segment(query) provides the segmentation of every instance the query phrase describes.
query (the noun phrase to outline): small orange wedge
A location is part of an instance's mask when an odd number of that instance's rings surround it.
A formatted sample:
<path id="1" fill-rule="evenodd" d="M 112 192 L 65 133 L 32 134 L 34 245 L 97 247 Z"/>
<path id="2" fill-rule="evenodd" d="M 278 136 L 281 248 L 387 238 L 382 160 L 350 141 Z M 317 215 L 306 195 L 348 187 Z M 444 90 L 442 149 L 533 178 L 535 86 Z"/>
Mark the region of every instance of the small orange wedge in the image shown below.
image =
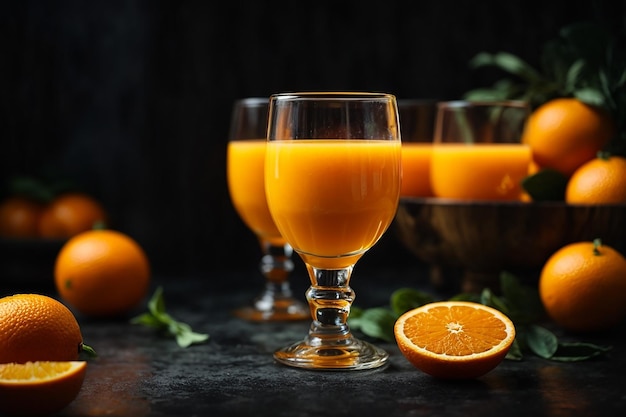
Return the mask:
<path id="1" fill-rule="evenodd" d="M 29 362 L 22 364 L 12 363 L 0 364 L 0 414 L 5 413 L 9 415 L 44 415 L 53 413 L 64 408 L 76 398 L 82 386 L 86 371 L 86 361 L 68 361 L 66 362 Z"/>
<path id="2" fill-rule="evenodd" d="M 459 301 L 443 301 L 430 303 L 404 313 L 395 323 L 394 332 L 398 347 L 407 360 L 424 372 L 438 378 L 449 379 L 468 379 L 480 377 L 495 368 L 505 357 L 515 338 L 515 329 L 511 320 L 501 312 L 495 309 L 478 303 Z"/>

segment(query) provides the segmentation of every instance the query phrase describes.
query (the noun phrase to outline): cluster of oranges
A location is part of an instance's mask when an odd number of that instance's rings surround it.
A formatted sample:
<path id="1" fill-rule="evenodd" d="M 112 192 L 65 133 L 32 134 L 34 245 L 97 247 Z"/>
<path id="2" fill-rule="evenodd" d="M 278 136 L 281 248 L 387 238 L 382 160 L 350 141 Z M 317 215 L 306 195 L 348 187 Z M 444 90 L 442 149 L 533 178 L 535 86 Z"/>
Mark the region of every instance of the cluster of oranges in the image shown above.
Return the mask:
<path id="1" fill-rule="evenodd" d="M 146 254 L 134 239 L 118 231 L 104 229 L 108 216 L 102 204 L 90 194 L 75 192 L 67 192 L 56 195 L 49 203 L 42 203 L 30 198 L 18 195 L 10 196 L 0 204 L 0 236 L 7 238 L 61 239 L 65 241 L 57 256 L 53 271 L 56 287 L 61 298 L 82 314 L 93 316 L 112 316 L 126 313 L 141 302 L 148 289 L 150 270 Z"/>
<path id="2" fill-rule="evenodd" d="M 150 266 L 146 254 L 136 241 L 124 233 L 104 228 L 107 217 L 102 205 L 90 195 L 72 192 L 58 195 L 49 203 L 43 204 L 22 196 L 11 196 L 0 204 L 0 236 L 6 238 L 60 239 L 64 240 L 52 270 L 59 299 L 40 294 L 18 294 L 0 298 L 0 414 L 47 414 L 61 410 L 76 398 L 82 386 L 86 373 L 86 362 L 78 359 L 84 347 L 80 328 L 73 311 L 92 317 L 112 317 L 127 314 L 143 300 L 148 290 L 150 275 Z"/>
<path id="3" fill-rule="evenodd" d="M 531 115 L 526 125 L 522 139 L 531 149 L 536 170 L 549 169 L 562 174 L 566 180 L 565 202 L 571 204 L 626 204 L 626 157 L 608 154 L 605 150 L 618 134 L 615 121 L 607 111 L 584 103 L 574 98 L 558 98 L 549 101 L 538 107 Z M 542 269 L 539 285 L 541 299 L 549 316 L 562 327 L 572 331 L 585 331 L 604 330 L 618 324 L 626 315 L 626 261 L 621 253 L 599 241 L 593 242 L 578 242 L 564 246 L 552 255 Z"/>
<path id="4" fill-rule="evenodd" d="M 574 98 L 557 98 L 544 103 L 531 114 L 524 129 L 522 141 L 530 146 L 533 157 L 533 165 L 531 172 L 546 169 L 551 169 L 563 175 L 567 180 L 565 199 L 567 203 L 588 204 L 626 203 L 626 158 L 602 152 L 616 134 L 616 124 L 610 113 L 602 109 L 584 103 Z"/>
<path id="5" fill-rule="evenodd" d="M 56 196 L 49 202 L 43 203 L 31 198 L 19 195 L 13 195 L 0 202 L 0 236 L 8 238 L 31 238 L 62 239 L 71 237 L 83 231 L 91 229 L 98 223 L 106 224 L 107 218 L 105 210 L 98 200 L 87 194 L 75 192 L 68 192 Z"/>

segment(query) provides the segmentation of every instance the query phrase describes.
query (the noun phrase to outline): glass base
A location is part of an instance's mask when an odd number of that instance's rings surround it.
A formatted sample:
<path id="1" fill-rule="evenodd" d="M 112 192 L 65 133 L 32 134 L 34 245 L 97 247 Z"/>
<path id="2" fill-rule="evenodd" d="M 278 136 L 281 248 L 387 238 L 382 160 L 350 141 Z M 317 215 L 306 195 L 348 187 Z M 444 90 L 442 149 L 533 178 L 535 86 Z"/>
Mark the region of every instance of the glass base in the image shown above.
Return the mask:
<path id="1" fill-rule="evenodd" d="M 241 307 L 234 311 L 235 316 L 245 320 L 257 322 L 274 321 L 298 321 L 312 318 L 310 311 L 306 304 L 297 300 L 288 298 L 276 300 L 266 300 L 261 298 L 255 301 L 253 305 Z"/>
<path id="2" fill-rule="evenodd" d="M 289 366 L 313 370 L 361 370 L 377 368 L 386 364 L 389 356 L 387 352 L 367 342 L 349 336 L 336 343 L 323 342 L 319 344 L 311 344 L 308 339 L 286 347 L 275 352 L 273 357 L 279 362 Z"/>

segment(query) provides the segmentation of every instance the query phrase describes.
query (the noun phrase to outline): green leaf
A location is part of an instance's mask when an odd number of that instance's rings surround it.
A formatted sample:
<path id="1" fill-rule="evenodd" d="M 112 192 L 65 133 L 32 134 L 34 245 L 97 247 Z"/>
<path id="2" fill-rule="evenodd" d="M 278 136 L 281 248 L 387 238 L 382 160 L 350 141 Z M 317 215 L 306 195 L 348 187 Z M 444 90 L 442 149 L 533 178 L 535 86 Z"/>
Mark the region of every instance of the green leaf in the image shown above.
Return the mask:
<path id="1" fill-rule="evenodd" d="M 505 100 L 509 98 L 509 91 L 495 88 L 481 88 L 477 89 L 471 90 L 464 94 L 463 99 L 470 101 L 496 101 Z"/>
<path id="2" fill-rule="evenodd" d="M 544 313 L 543 306 L 540 299 L 537 288 L 533 288 L 521 284 L 517 277 L 507 271 L 503 271 L 500 276 L 500 285 L 503 297 L 506 301 L 509 308 L 509 317 L 517 324 L 529 324 L 542 317 Z"/>
<path id="3" fill-rule="evenodd" d="M 359 318 L 363 315 L 364 311 L 365 310 L 356 306 L 352 306 L 350 310 L 349 319 L 354 319 Z"/>
<path id="4" fill-rule="evenodd" d="M 505 301 L 499 297 L 494 294 L 489 288 L 485 288 L 481 294 L 481 303 L 487 306 L 492 307 L 500 311 L 509 317 L 509 309 Z"/>
<path id="5" fill-rule="evenodd" d="M 8 191 L 10 194 L 14 194 L 29 198 L 42 203 L 46 203 L 52 200 L 53 195 L 45 183 L 36 178 L 28 176 L 15 176 L 8 181 Z"/>
<path id="6" fill-rule="evenodd" d="M 393 329 L 397 316 L 392 311 L 387 308 L 381 307 L 376 308 L 371 308 L 364 311 L 363 315 L 360 319 L 361 321 L 360 330 L 368 336 L 381 339 L 390 342 L 396 341 L 395 340 Z"/>
<path id="7" fill-rule="evenodd" d="M 481 297 L 479 294 L 471 293 L 461 293 L 449 298 L 450 301 L 467 301 L 480 303 L 481 301 Z"/>
<path id="8" fill-rule="evenodd" d="M 522 350 L 518 341 L 517 337 L 513 342 L 505 358 L 511 360 L 520 361 L 523 359 L 523 355 Z"/>
<path id="9" fill-rule="evenodd" d="M 185 348 L 195 343 L 201 343 L 209 339 L 209 335 L 207 334 L 196 333 L 192 331 L 185 331 L 187 332 L 177 333 L 176 338 L 177 343 L 180 347 Z"/>
<path id="10" fill-rule="evenodd" d="M 555 361 L 570 362 L 585 361 L 602 355 L 611 350 L 611 347 L 601 346 L 592 343 L 576 342 L 560 342 L 557 350 L 555 353 L 550 359 Z"/>
<path id="11" fill-rule="evenodd" d="M 162 286 L 158 287 L 148 303 L 148 312 L 135 317 L 129 321 L 133 324 L 138 324 L 164 331 L 169 335 L 175 338 L 180 347 L 185 348 L 195 343 L 200 343 L 209 339 L 209 334 L 198 333 L 194 332 L 188 324 L 177 321 L 166 312 Z"/>
<path id="12" fill-rule="evenodd" d="M 131 319 L 131 324 L 140 324 L 145 326 L 158 328 L 162 327 L 163 322 L 157 317 L 151 313 L 145 313 L 141 315 Z"/>
<path id="13" fill-rule="evenodd" d="M 408 311 L 428 303 L 434 301 L 433 297 L 426 293 L 412 288 L 402 288 L 393 292 L 390 299 L 390 304 L 393 311 L 398 317 Z"/>
<path id="14" fill-rule="evenodd" d="M 592 106 L 605 107 L 605 96 L 602 91 L 594 88 L 582 88 L 574 91 L 574 96 L 581 101 Z"/>
<path id="15" fill-rule="evenodd" d="M 530 82 L 537 82 L 542 80 L 542 76 L 535 69 L 520 58 L 508 52 L 501 52 L 496 54 L 494 58 L 495 65 L 506 71 Z"/>
<path id="16" fill-rule="evenodd" d="M 95 358 L 98 356 L 95 350 L 90 346 L 83 343 L 80 347 L 80 353 L 83 354 L 83 353 L 88 356 L 87 357 L 91 358 Z"/>
<path id="17" fill-rule="evenodd" d="M 558 339 L 552 332 L 541 326 L 533 324 L 529 326 L 525 335 L 526 337 L 526 343 L 532 352 L 538 356 L 549 360 L 554 355 L 558 348 Z"/>
<path id="18" fill-rule="evenodd" d="M 585 65 L 585 60 L 579 59 L 573 63 L 567 71 L 565 79 L 565 88 L 566 92 L 571 93 L 576 90 L 576 86 L 578 81 L 581 76 L 581 73 Z"/>
<path id="19" fill-rule="evenodd" d="M 481 52 L 473 57 L 470 61 L 470 67 L 475 68 L 490 66 L 494 66 L 504 71 L 521 78 L 530 82 L 536 82 L 542 78 L 540 74 L 535 69 L 520 58 L 508 52 L 499 52 L 495 54 L 490 54 L 485 52 Z"/>
<path id="20" fill-rule="evenodd" d="M 522 181 L 521 186 L 531 197 L 535 201 L 563 201 L 565 197 L 565 192 L 568 180 L 568 179 L 564 174 L 552 169 L 542 169 L 536 173 L 527 177 Z"/>

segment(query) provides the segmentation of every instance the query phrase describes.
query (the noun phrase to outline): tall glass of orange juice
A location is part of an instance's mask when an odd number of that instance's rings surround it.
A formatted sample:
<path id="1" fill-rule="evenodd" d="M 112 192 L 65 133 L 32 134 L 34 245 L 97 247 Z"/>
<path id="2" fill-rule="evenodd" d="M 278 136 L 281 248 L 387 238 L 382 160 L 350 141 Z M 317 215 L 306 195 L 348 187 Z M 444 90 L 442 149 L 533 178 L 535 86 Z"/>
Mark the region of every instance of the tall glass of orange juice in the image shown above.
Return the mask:
<path id="1" fill-rule="evenodd" d="M 530 110 L 527 103 L 519 101 L 491 102 L 452 101 L 439 103 L 431 159 L 431 184 L 435 197 L 469 200 L 494 200 L 505 201 L 520 200 L 522 193 L 521 182 L 528 175 L 531 158 L 531 152 L 528 145 L 521 143 L 521 135 Z"/>
<path id="2" fill-rule="evenodd" d="M 284 364 L 301 368 L 347 370 L 375 368 L 386 363 L 388 355 L 385 351 L 352 335 L 347 321 L 355 294 L 349 285 L 354 265 L 380 238 L 392 222 L 398 205 L 401 177 L 401 146 L 396 101 L 394 95 L 375 93 L 296 93 L 272 95 L 271 99 L 265 169 L 266 194 L 270 212 L 281 234 L 305 262 L 312 283 L 306 294 L 313 321 L 305 339 L 274 352 L 275 359 Z"/>
<path id="3" fill-rule="evenodd" d="M 294 267 L 292 259 L 292 249 L 277 229 L 269 212 L 265 194 L 264 169 L 269 98 L 247 98 L 237 100 L 233 107 L 227 152 L 227 181 L 232 204 L 242 220 L 258 239 L 263 253 L 259 269 L 265 278 L 265 286 L 262 292 L 248 305 L 239 308 L 234 312 L 239 317 L 253 321 L 277 321 L 306 319 L 310 317 L 308 307 L 305 302 L 295 299 L 292 293 L 288 278 Z"/>
<path id="4" fill-rule="evenodd" d="M 430 177 L 430 165 L 435 119 L 438 101 L 429 99 L 397 99 L 402 140 L 402 168 L 403 172 L 401 188 L 401 197 L 432 197 L 432 191 Z"/>

